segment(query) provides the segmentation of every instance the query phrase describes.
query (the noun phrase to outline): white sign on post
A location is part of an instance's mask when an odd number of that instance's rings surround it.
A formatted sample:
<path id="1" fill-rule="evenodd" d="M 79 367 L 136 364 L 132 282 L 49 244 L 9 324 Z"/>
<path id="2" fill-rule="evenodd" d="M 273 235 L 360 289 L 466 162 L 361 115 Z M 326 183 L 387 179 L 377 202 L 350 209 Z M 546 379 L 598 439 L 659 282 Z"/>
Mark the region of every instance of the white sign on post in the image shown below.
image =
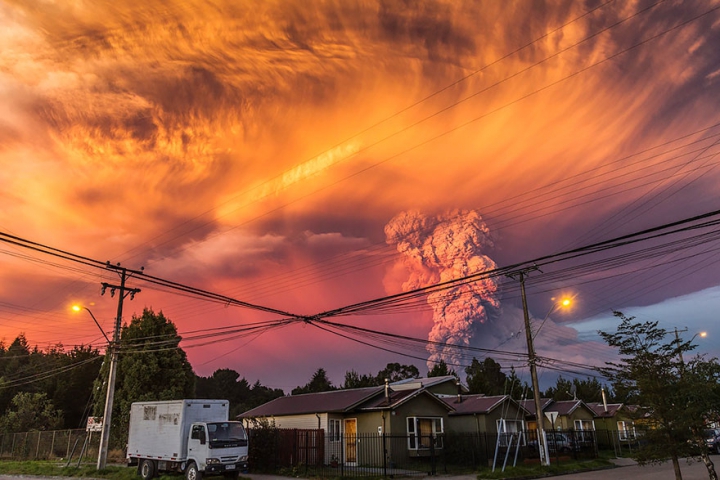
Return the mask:
<path id="1" fill-rule="evenodd" d="M 554 429 L 555 423 L 555 422 L 558 416 L 558 412 L 544 412 L 545 416 L 550 420 L 553 427 Z"/>
<path id="2" fill-rule="evenodd" d="M 86 427 L 86 432 L 102 432 L 102 423 L 103 417 L 88 417 Z"/>

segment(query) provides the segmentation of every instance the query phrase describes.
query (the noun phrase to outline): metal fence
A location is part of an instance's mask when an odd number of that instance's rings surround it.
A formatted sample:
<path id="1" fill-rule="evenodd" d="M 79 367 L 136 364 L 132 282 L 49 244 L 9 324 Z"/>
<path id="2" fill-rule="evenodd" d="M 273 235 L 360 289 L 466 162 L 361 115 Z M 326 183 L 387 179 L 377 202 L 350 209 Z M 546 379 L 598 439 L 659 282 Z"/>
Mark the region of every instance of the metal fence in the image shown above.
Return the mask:
<path id="1" fill-rule="evenodd" d="M 70 461 L 74 458 L 78 462 L 98 457 L 99 433 L 87 432 L 83 429 L 74 429 L 72 430 L 36 431 L 17 433 L 0 433 L 0 458 L 17 460 L 50 459 L 56 460 L 61 459 Z"/>
<path id="2" fill-rule="evenodd" d="M 332 477 L 361 476 L 423 475 L 463 473 L 493 466 L 497 469 L 540 462 L 535 432 L 517 432 L 499 435 L 488 433 L 445 433 L 441 435 L 417 436 L 376 434 L 328 435 L 322 430 L 262 428 L 249 430 L 251 471 L 274 472 Z M 0 458 L 20 460 L 45 459 L 65 461 L 69 464 L 94 461 L 97 457 L 100 434 L 77 430 L 39 431 L 19 433 L 0 433 Z M 618 456 L 629 455 L 638 447 L 637 440 L 617 431 L 548 432 L 548 447 L 551 463 L 559 463 L 585 458 L 595 458 L 601 450 L 611 451 Z"/>
<path id="3" fill-rule="evenodd" d="M 530 434 L 535 432 L 518 432 L 500 435 L 488 433 L 447 433 L 422 437 L 379 434 L 326 435 L 320 430 L 278 429 L 269 428 L 250 431 L 250 464 L 252 470 L 293 474 L 328 476 L 361 476 L 426 475 L 467 472 L 483 467 L 503 467 L 540 462 L 537 442 Z M 548 432 L 548 447 L 551 463 L 559 463 L 586 458 L 596 458 L 599 452 L 597 431 L 578 432 Z"/>

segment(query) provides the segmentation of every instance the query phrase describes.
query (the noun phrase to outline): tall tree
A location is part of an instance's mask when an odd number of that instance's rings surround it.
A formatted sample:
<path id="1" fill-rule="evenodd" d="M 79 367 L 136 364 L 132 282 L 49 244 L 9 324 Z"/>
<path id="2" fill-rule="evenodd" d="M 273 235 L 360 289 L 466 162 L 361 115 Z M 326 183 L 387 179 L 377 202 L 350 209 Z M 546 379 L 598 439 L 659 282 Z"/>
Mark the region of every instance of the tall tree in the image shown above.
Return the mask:
<path id="1" fill-rule="evenodd" d="M 354 370 L 346 371 L 345 378 L 342 388 L 343 389 L 363 388 L 368 387 L 379 386 L 378 378 L 370 374 L 360 374 Z"/>
<path id="2" fill-rule="evenodd" d="M 502 371 L 501 365 L 491 358 L 487 357 L 481 364 L 475 357 L 472 361 L 471 365 L 465 368 L 466 380 L 470 394 L 499 395 L 507 393 L 507 377 Z"/>
<path id="3" fill-rule="evenodd" d="M 309 393 L 315 393 L 335 390 L 335 388 L 327 377 L 326 371 L 323 368 L 319 368 L 313 375 L 310 381 L 305 386 L 301 387 L 299 386 L 292 390 L 292 395 L 295 395 Z"/>
<path id="4" fill-rule="evenodd" d="M 284 395 L 283 389 L 275 388 L 275 389 L 262 385 L 258 379 L 251 389 L 250 395 L 242 411 L 246 411 L 275 399 Z"/>
<path id="5" fill-rule="evenodd" d="M 52 388 L 47 388 L 46 392 L 56 407 L 62 410 L 66 428 L 73 428 L 84 427 L 87 421 L 87 416 L 91 413 L 88 408 L 92 405 L 91 401 L 94 397 L 93 392 L 93 384 L 100 372 L 102 358 L 97 349 L 87 346 L 79 345 L 59 356 L 57 362 L 59 367 L 72 368 L 72 374 L 53 377 Z"/>
<path id="6" fill-rule="evenodd" d="M 569 380 L 560 375 L 557 379 L 555 385 L 547 388 L 542 394 L 542 398 L 551 398 L 554 400 L 566 400 L 574 398 L 572 392 L 573 388 L 573 383 Z"/>
<path id="7" fill-rule="evenodd" d="M 0 411 L 4 411 L 11 406 L 12 399 L 19 393 L 23 391 L 34 391 L 36 386 L 33 384 L 14 386 L 14 381 L 21 379 L 38 372 L 34 372 L 31 363 L 31 350 L 24 334 L 21 332 L 7 348 L 2 351 L 2 356 L 3 360 L 0 364 L 0 375 L 6 387 L 0 390 Z"/>
<path id="8" fill-rule="evenodd" d="M 230 416 L 233 417 L 273 399 L 285 395 L 281 389 L 272 389 L 261 385 L 258 380 L 252 387 L 245 378 L 241 378 L 239 373 L 231 369 L 218 369 L 209 377 L 196 377 L 196 398 L 204 398 L 227 399 L 230 403 Z"/>
<path id="9" fill-rule="evenodd" d="M 444 360 L 440 360 L 439 362 L 434 364 L 432 368 L 429 371 L 427 377 L 435 377 L 452 375 L 457 377 L 456 373 L 453 369 L 449 369 L 447 365 Z"/>
<path id="10" fill-rule="evenodd" d="M 383 385 L 386 378 L 391 383 L 412 378 L 419 378 L 420 374 L 418 368 L 413 365 L 405 365 L 398 363 L 388 363 L 384 369 L 379 371 L 376 377 L 376 381 L 377 385 Z"/>
<path id="11" fill-rule="evenodd" d="M 45 393 L 38 393 L 20 392 L 12 400 L 11 405 L 2 417 L 0 417 L 0 429 L 5 432 L 25 432 L 33 430 L 52 430 L 60 428 L 63 423 L 62 412 L 56 409 Z"/>
<path id="12" fill-rule="evenodd" d="M 193 397 L 195 376 L 185 353 L 179 346 L 181 339 L 174 324 L 160 312 L 156 314 L 152 309 L 145 308 L 141 316 L 133 316 L 129 325 L 123 326 L 120 339 L 120 349 L 113 409 L 111 442 L 117 446 L 122 446 L 126 441 L 130 407 L 131 403 L 138 401 L 173 400 Z M 104 395 L 96 404 L 95 415 L 102 416 L 105 399 Z M 110 362 L 104 362 L 101 378 L 106 379 Z M 102 381 L 98 381 L 95 386 L 101 390 Z"/>
<path id="13" fill-rule="evenodd" d="M 634 317 L 625 317 L 621 312 L 613 312 L 621 321 L 615 333 L 599 332 L 608 345 L 618 348 L 621 358 L 619 362 L 608 362 L 604 372 L 615 384 L 622 386 L 641 405 L 637 414 L 650 420 L 635 426 L 644 429 L 644 442 L 631 454 L 641 464 L 659 462 L 671 458 L 677 480 L 682 480 L 679 457 L 700 456 L 706 465 L 711 479 L 717 479 L 713 464 L 709 457 L 703 434 L 706 417 L 718 411 L 720 404 L 720 390 L 717 383 L 720 378 L 720 366 L 715 359 L 707 361 L 700 355 L 686 361 L 683 356 L 694 349 L 695 345 L 677 338 L 666 342 L 667 331 L 659 327 L 657 322 L 634 322 Z"/>
<path id="14" fill-rule="evenodd" d="M 518 377 L 514 367 L 511 366 L 510 370 L 510 374 L 507 381 L 508 387 L 508 393 L 511 397 L 516 400 L 525 400 L 528 396 L 528 392 L 532 392 L 530 385 L 525 381 L 523 381 Z"/>

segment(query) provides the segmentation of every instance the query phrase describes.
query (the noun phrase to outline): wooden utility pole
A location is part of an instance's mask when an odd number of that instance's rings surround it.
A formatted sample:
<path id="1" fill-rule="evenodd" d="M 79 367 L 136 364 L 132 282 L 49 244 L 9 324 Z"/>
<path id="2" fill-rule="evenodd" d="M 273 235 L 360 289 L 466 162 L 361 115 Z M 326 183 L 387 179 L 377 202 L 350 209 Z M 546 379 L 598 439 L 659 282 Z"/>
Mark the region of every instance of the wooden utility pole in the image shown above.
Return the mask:
<path id="1" fill-rule="evenodd" d="M 132 298 L 142 290 L 134 288 L 128 288 L 125 286 L 128 273 L 138 273 L 140 272 L 131 271 L 119 265 L 113 267 L 108 261 L 107 268 L 117 270 L 120 275 L 120 285 L 114 285 L 107 283 L 102 283 L 102 295 L 109 288 L 113 297 L 118 290 L 118 303 L 117 314 L 113 336 L 113 340 L 108 347 L 110 355 L 110 369 L 107 382 L 107 391 L 103 417 L 99 451 L 97 463 L 97 471 L 106 468 L 114 396 L 120 335 L 120 331 L 122 323 L 123 301 L 128 294 Z"/>
<path id="2" fill-rule="evenodd" d="M 509 274 L 508 276 L 519 281 L 521 288 L 522 305 L 524 318 L 524 324 L 528 353 L 528 361 L 530 370 L 533 392 L 536 416 L 539 454 L 541 465 L 549 466 L 551 462 L 547 453 L 547 447 L 544 428 L 544 415 L 541 404 L 539 383 L 537 374 L 536 363 L 536 357 L 533 342 L 533 336 L 531 328 L 526 296 L 525 285 L 525 275 L 530 271 L 539 270 L 538 267 L 531 267 Z"/>

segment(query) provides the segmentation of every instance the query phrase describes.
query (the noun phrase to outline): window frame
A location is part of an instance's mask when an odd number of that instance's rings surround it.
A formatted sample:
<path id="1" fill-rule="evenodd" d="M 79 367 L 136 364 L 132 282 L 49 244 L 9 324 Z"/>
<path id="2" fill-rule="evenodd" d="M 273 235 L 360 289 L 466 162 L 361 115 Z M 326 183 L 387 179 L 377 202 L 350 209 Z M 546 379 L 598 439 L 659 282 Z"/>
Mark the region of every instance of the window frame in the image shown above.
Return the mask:
<path id="1" fill-rule="evenodd" d="M 342 438 L 342 420 L 338 419 L 330 418 L 328 421 L 328 431 L 329 441 L 332 443 L 337 443 L 341 442 Z"/>
<path id="2" fill-rule="evenodd" d="M 443 417 L 417 416 L 406 417 L 406 426 L 408 438 L 407 446 L 409 450 L 417 451 L 430 450 L 431 446 L 423 446 L 421 442 L 424 436 L 421 434 L 420 421 L 429 421 L 431 428 L 431 437 L 434 441 L 433 449 L 443 449 L 444 422 Z M 438 432 L 438 425 L 440 430 Z"/>
<path id="3" fill-rule="evenodd" d="M 518 434 L 523 446 L 526 445 L 527 441 L 526 436 L 523 434 L 525 430 L 525 422 L 522 420 L 510 420 L 502 418 L 496 420 L 497 433 L 500 439 L 500 446 L 508 446 L 508 441 L 511 435 Z M 512 425 L 516 428 L 508 430 L 507 425 Z"/>
<path id="4" fill-rule="evenodd" d="M 592 434 L 586 434 L 586 432 L 594 432 L 595 430 L 594 420 L 576 419 L 574 423 L 575 430 L 578 436 L 579 441 L 583 442 L 593 439 L 585 437 L 591 437 Z M 584 428 L 585 423 L 592 428 Z"/>
<path id="5" fill-rule="evenodd" d="M 635 440 L 637 436 L 636 433 L 634 422 L 631 421 L 629 422 L 623 420 L 621 421 L 617 421 L 618 433 L 618 438 L 622 441 Z"/>

